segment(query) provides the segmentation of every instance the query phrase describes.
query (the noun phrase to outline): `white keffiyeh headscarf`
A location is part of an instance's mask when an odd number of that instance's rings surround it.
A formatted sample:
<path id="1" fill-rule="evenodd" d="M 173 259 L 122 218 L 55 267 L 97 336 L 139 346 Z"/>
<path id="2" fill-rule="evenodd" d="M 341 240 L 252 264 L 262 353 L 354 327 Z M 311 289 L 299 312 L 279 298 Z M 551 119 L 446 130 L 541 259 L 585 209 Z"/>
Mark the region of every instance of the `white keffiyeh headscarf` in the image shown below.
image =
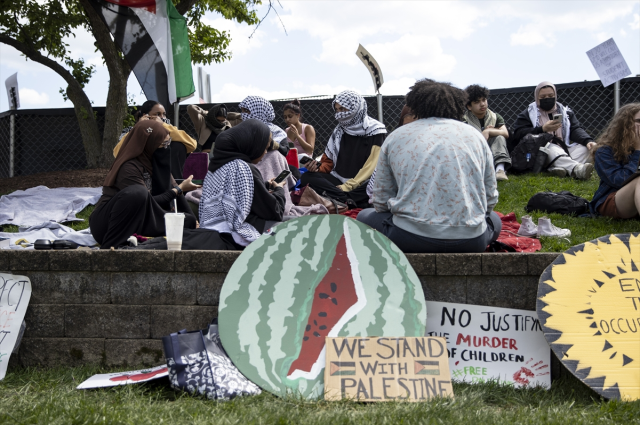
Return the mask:
<path id="1" fill-rule="evenodd" d="M 332 104 L 335 111 L 335 104 L 338 103 L 349 111 L 345 112 L 336 112 L 335 117 L 338 122 L 338 126 L 334 130 L 328 142 L 325 152 L 328 158 L 332 160 L 335 168 L 339 154 L 341 138 L 345 132 L 350 135 L 365 137 L 380 134 L 386 134 L 387 130 L 383 124 L 367 115 L 367 107 L 365 99 L 359 94 L 353 91 L 347 90 L 337 95 Z"/>
<path id="2" fill-rule="evenodd" d="M 244 121 L 248 119 L 256 119 L 266 124 L 271 130 L 273 140 L 278 143 L 287 137 L 287 135 L 283 129 L 272 123 L 275 118 L 275 113 L 272 104 L 264 98 L 260 96 L 248 96 L 237 106 L 249 110 L 249 113 L 241 112 L 241 119 Z"/>

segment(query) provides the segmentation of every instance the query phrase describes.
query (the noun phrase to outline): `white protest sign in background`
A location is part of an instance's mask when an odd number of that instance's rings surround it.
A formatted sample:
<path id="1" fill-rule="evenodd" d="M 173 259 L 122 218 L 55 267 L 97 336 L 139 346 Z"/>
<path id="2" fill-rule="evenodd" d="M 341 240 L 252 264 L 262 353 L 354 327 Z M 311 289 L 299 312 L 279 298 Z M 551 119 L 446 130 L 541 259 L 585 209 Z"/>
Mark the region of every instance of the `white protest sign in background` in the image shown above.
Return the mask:
<path id="1" fill-rule="evenodd" d="M 612 37 L 606 41 L 586 52 L 600 79 L 604 87 L 608 86 L 631 74 L 631 72 L 625 60 Z"/>
<path id="2" fill-rule="evenodd" d="M 5 376 L 10 356 L 14 349 L 29 302 L 31 294 L 31 285 L 30 281 L 27 277 L 0 273 L 0 381 Z"/>
<path id="3" fill-rule="evenodd" d="M 20 108 L 19 90 L 18 86 L 17 73 L 15 73 L 8 77 L 5 82 L 10 109 L 16 109 Z"/>
<path id="4" fill-rule="evenodd" d="M 80 384 L 76 389 L 86 389 L 117 386 L 140 383 L 168 376 L 168 369 L 166 365 L 162 365 L 151 368 L 125 372 L 120 372 L 94 375 Z"/>
<path id="5" fill-rule="evenodd" d="M 445 337 L 449 354 L 449 363 L 452 379 L 467 382 L 483 382 L 492 379 L 519 387 L 540 385 L 548 388 L 550 384 L 550 349 L 544 337 L 541 326 L 535 311 L 427 301 L 427 323 L 425 336 Z"/>

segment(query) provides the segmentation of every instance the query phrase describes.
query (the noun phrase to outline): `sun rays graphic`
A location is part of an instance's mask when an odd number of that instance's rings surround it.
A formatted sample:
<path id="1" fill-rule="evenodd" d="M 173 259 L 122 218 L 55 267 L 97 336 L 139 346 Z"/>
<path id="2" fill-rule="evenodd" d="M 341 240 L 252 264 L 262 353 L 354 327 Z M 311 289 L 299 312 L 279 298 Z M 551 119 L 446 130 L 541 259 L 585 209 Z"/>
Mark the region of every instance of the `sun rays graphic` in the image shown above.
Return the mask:
<path id="1" fill-rule="evenodd" d="M 540 280 L 537 311 L 546 338 L 556 355 L 571 372 L 588 385 L 605 397 L 632 400 L 640 399 L 640 233 L 607 236 L 569 249 L 544 271 Z"/>

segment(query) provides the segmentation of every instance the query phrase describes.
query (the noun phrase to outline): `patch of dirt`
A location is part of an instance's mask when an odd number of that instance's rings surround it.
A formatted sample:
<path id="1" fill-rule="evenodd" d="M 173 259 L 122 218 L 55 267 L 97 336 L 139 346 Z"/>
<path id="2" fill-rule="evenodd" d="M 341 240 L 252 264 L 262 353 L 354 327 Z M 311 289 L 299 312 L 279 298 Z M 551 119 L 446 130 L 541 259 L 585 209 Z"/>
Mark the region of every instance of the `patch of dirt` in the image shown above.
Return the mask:
<path id="1" fill-rule="evenodd" d="M 108 171 L 105 167 L 96 169 L 72 170 L 50 172 L 10 178 L 0 178 L 0 194 L 7 194 L 17 190 L 23 190 L 41 185 L 49 188 L 68 187 L 101 187 Z"/>

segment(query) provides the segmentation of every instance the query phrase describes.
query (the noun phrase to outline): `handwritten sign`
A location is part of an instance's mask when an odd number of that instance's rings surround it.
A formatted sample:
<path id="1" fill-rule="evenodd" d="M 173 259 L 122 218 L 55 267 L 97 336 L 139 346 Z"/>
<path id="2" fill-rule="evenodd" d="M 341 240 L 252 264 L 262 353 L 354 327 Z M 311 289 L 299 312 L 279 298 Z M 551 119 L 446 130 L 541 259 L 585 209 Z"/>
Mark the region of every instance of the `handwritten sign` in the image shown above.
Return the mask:
<path id="1" fill-rule="evenodd" d="M 618 81 L 627 76 L 632 74 L 625 60 L 612 37 L 606 41 L 586 52 L 600 79 L 604 87 L 606 87 Z"/>
<path id="2" fill-rule="evenodd" d="M 556 259 L 541 275 L 538 290 L 538 312 L 545 337 L 556 355 L 573 374 L 604 397 L 628 400 L 640 400 L 640 233 L 605 236 L 571 248 Z"/>
<path id="3" fill-rule="evenodd" d="M 31 285 L 30 280 L 26 277 L 0 273 L 0 381 L 5 376 L 10 356 L 13 351 L 20 332 L 20 328 L 24 318 L 27 309 L 31 294 Z"/>
<path id="4" fill-rule="evenodd" d="M 395 400 L 418 401 L 425 400 L 435 397 L 454 397 L 449 371 L 446 344 L 443 338 L 427 337 L 402 337 L 398 338 L 380 337 L 365 338 L 361 337 L 349 337 L 347 338 L 326 338 L 327 350 L 324 381 L 326 400 L 338 400 L 345 398 L 361 401 L 386 401 Z"/>
<path id="5" fill-rule="evenodd" d="M 132 371 L 103 374 L 98 374 L 91 377 L 80 384 L 76 389 L 86 389 L 108 387 L 140 383 L 168 376 L 168 369 L 166 365 L 162 365 L 151 368 Z"/>
<path id="6" fill-rule="evenodd" d="M 470 382 L 483 382 L 489 380 L 498 380 L 502 383 L 518 387 L 539 385 L 545 387 L 550 387 L 550 351 L 543 334 L 536 312 L 532 311 L 483 306 L 427 301 L 427 319 L 426 336 L 446 338 L 451 376 L 455 380 Z"/>

